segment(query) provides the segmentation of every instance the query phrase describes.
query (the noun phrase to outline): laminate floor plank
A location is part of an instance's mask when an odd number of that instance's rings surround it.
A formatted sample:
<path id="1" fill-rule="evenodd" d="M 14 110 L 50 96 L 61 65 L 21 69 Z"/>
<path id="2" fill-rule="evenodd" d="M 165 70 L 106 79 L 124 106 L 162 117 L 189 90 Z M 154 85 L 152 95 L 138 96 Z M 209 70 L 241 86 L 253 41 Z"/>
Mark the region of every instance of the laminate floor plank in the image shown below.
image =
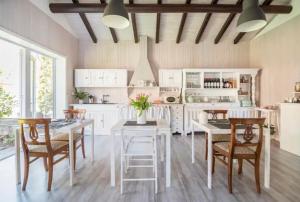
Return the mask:
<path id="1" fill-rule="evenodd" d="M 115 147 L 116 155 L 116 188 L 110 187 L 110 142 L 109 137 L 103 136 L 97 136 L 95 139 L 95 160 L 93 164 L 90 163 L 89 137 L 86 138 L 86 145 L 87 159 L 82 159 L 81 150 L 77 151 L 77 157 L 76 184 L 72 187 L 69 186 L 69 164 L 67 160 L 54 166 L 53 184 L 51 193 L 46 191 L 47 185 L 47 173 L 44 171 L 42 159 L 31 165 L 30 170 L 28 183 L 26 192 L 22 192 L 19 186 L 15 187 L 14 164 L 14 159 L 13 157 L 0 161 L 0 190 L 1 202 L 27 201 L 39 202 L 43 201 L 56 202 L 74 202 L 91 201 L 116 202 L 120 201 L 133 202 L 199 202 L 208 201 L 237 202 L 241 201 L 246 202 L 250 201 L 261 202 L 269 201 L 288 202 L 296 202 L 300 201 L 300 157 L 291 154 L 280 149 L 274 144 L 272 144 L 271 151 L 271 189 L 264 189 L 263 184 L 264 178 L 263 174 L 264 170 L 264 156 L 262 153 L 261 168 L 261 181 L 262 193 L 257 195 L 255 186 L 254 169 L 245 161 L 243 168 L 243 174 L 237 175 L 237 163 L 234 164 L 233 179 L 233 194 L 229 194 L 227 190 L 227 168 L 221 163 L 216 160 L 216 168 L 213 177 L 213 190 L 207 189 L 207 163 L 204 158 L 204 139 L 203 135 L 195 135 L 195 164 L 191 164 L 191 137 L 173 136 L 171 141 L 172 163 L 172 179 L 170 188 L 165 188 L 165 163 L 159 161 L 159 167 L 158 171 L 159 179 L 159 189 L 158 194 L 154 194 L 154 182 L 141 182 L 125 183 L 123 196 L 120 193 L 120 152 L 119 137 L 117 137 L 117 143 Z M 132 177 L 137 176 L 149 176 L 153 174 L 151 169 L 147 170 L 135 169 L 129 171 L 126 176 Z"/>

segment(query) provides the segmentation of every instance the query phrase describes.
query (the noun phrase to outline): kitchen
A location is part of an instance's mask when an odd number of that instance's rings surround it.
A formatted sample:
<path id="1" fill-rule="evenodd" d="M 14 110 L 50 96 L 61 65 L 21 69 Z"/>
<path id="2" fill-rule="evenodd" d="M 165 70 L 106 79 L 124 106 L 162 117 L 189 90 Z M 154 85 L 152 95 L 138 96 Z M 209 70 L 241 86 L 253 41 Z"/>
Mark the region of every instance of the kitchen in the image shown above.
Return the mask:
<path id="1" fill-rule="evenodd" d="M 300 136 L 298 126 L 300 119 L 300 89 L 299 46 L 300 2 L 296 0 L 240 0 L 220 1 L 202 0 L 184 1 L 98 0 L 5 0 L 0 2 L 0 83 L 1 92 L 0 141 L 0 193 L 6 201 L 33 201 L 38 200 L 61 201 L 233 201 L 297 201 L 299 197 L 299 176 Z M 57 144 L 61 150 L 56 153 L 46 149 L 35 151 L 23 138 L 27 132 L 36 147 L 47 144 L 47 132 L 52 150 Z M 41 130 L 37 124 L 49 124 L 49 131 L 43 133 L 46 143 L 35 143 L 36 134 Z M 150 152 L 146 156 L 128 151 L 131 145 L 140 142 L 148 145 L 138 149 Z M 56 154 L 62 154 L 67 160 L 52 168 Z M 255 23 L 250 20 L 251 13 L 259 19 Z M 36 132 L 32 129 L 31 122 L 35 122 Z M 34 158 L 42 158 L 33 164 Z"/>

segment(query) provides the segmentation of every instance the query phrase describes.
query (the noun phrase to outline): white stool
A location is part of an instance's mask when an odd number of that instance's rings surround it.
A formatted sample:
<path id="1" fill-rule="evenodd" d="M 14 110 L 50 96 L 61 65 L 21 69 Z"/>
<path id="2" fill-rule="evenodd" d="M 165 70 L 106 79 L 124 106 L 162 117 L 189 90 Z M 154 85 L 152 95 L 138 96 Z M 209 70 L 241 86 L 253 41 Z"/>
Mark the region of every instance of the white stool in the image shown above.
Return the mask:
<path id="1" fill-rule="evenodd" d="M 124 182 L 137 181 L 155 181 L 155 192 L 156 194 L 158 189 L 157 164 L 157 143 L 156 145 L 157 127 L 138 126 L 135 128 L 129 127 L 125 127 L 121 133 L 122 140 L 121 143 L 121 173 L 120 177 L 121 181 L 120 186 L 121 194 L 123 194 L 123 190 Z M 153 169 L 154 177 L 150 178 L 124 178 L 124 169 L 125 167 L 125 174 L 129 168 L 147 168 L 145 169 L 151 168 Z M 136 162 L 140 162 L 151 162 L 148 164 L 141 164 L 137 165 Z"/>

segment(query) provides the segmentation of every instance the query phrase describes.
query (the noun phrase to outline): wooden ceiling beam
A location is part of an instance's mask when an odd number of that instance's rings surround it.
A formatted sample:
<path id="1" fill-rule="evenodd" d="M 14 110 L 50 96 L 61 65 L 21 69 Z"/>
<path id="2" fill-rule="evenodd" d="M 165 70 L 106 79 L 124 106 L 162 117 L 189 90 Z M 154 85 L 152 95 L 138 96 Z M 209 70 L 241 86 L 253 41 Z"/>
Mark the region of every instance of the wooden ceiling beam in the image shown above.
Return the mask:
<path id="1" fill-rule="evenodd" d="M 81 18 L 88 32 L 89 33 L 91 38 L 94 43 L 97 43 L 97 38 L 87 18 L 85 14 L 85 13 L 80 12 L 79 15 Z M 79 1 L 77 0 L 72 0 L 73 4 L 71 5 L 78 5 L 79 3 Z"/>
<path id="2" fill-rule="evenodd" d="M 212 13 L 207 13 L 201 26 L 198 32 L 197 36 L 195 40 L 196 45 L 197 44 L 199 43 L 204 32 L 207 26 L 212 15 Z M 218 0 L 212 0 L 211 6 L 212 5 L 216 5 L 218 2 Z"/>
<path id="3" fill-rule="evenodd" d="M 218 44 L 221 39 L 235 17 L 236 15 L 236 13 L 230 13 L 230 14 L 227 18 L 221 29 L 217 35 L 214 41 L 215 44 Z M 238 0 L 236 4 L 237 5 L 242 5 L 242 1 L 244 0 Z"/>
<path id="4" fill-rule="evenodd" d="M 156 20 L 156 33 L 155 42 L 158 43 L 159 43 L 160 31 L 160 23 L 161 13 L 157 13 Z M 157 2 L 158 4 L 162 4 L 162 0 L 158 0 Z"/>
<path id="5" fill-rule="evenodd" d="M 246 33 L 244 32 L 240 32 L 236 37 L 234 40 L 234 44 L 238 44 L 243 37 L 244 37 Z M 262 5 L 262 7 L 264 6 L 268 6 L 275 0 L 265 0 Z"/>
<path id="6" fill-rule="evenodd" d="M 179 28 L 176 40 L 176 43 L 179 43 L 181 38 L 182 34 L 186 19 L 187 15 L 186 11 L 185 13 L 182 14 L 182 18 L 181 19 Z M 186 4 L 190 4 L 191 2 L 191 0 L 186 0 Z"/>
<path id="7" fill-rule="evenodd" d="M 133 31 L 134 39 L 135 43 L 138 43 L 139 42 L 137 30 L 137 26 L 135 13 L 131 13 L 131 18 Z M 129 0 L 129 5 L 132 5 L 130 6 L 134 5 L 134 0 Z"/>
<path id="8" fill-rule="evenodd" d="M 149 4 L 128 4 L 124 4 L 129 13 L 190 13 L 242 13 L 242 6 L 238 6 L 234 4 L 218 4 L 216 5 L 206 4 Z M 77 4 L 65 3 L 50 3 L 49 6 L 50 10 L 54 13 L 103 13 L 106 5 L 98 3 L 81 3 Z M 281 14 L 289 14 L 292 10 L 292 6 L 288 5 L 265 5 L 261 7 L 265 13 Z"/>
<path id="9" fill-rule="evenodd" d="M 109 30 L 111 34 L 112 38 L 114 42 L 114 43 L 118 43 L 118 39 L 114 28 L 109 27 Z M 106 1 L 104 0 L 100 0 L 100 3 L 104 5 L 106 5 Z"/>

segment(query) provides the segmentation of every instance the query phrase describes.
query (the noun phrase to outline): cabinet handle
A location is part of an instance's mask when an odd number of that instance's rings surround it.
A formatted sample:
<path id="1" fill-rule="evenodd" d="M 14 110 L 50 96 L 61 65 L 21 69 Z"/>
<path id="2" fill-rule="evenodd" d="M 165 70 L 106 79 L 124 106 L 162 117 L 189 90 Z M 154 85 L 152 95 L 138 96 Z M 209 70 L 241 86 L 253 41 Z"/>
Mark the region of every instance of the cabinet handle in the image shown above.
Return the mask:
<path id="1" fill-rule="evenodd" d="M 169 77 L 169 79 L 174 79 L 174 77 Z"/>

